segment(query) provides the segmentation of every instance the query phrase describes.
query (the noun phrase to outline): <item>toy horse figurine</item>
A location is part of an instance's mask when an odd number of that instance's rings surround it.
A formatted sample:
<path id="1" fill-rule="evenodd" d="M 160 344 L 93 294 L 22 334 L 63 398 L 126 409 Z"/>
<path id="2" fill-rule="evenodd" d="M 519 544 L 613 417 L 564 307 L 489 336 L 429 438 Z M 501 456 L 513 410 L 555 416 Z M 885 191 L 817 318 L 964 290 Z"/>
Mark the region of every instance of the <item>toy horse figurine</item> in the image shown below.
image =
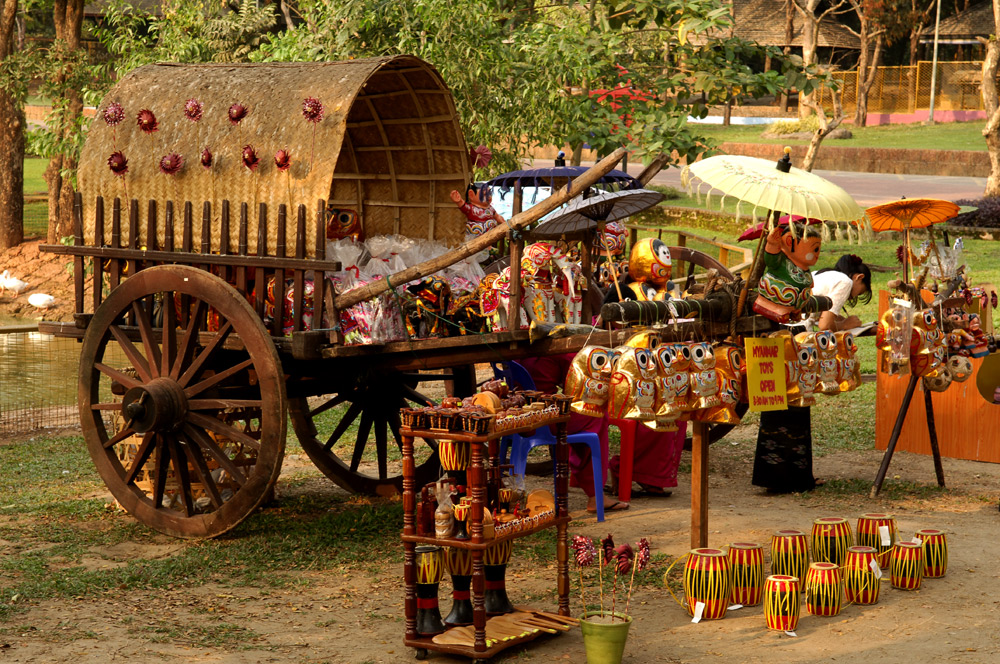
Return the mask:
<path id="1" fill-rule="evenodd" d="M 810 269 L 818 260 L 822 241 L 820 235 L 822 224 L 820 220 L 784 216 L 769 233 L 764 248 L 764 261 L 765 269 L 758 286 L 758 295 L 753 305 L 754 311 L 776 322 L 783 323 L 793 322 L 799 319 L 801 310 L 811 297 L 813 281 Z M 749 239 L 753 237 L 752 233 L 745 233 L 740 239 Z M 790 228 L 790 224 L 794 224 L 794 229 Z"/>

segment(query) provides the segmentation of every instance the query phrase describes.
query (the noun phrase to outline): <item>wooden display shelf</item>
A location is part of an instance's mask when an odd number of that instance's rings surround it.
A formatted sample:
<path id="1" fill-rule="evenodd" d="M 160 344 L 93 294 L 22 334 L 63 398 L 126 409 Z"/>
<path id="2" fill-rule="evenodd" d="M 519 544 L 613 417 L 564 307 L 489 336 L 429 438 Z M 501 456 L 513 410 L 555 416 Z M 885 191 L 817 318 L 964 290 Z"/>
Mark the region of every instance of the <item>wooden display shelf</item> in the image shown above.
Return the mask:
<path id="1" fill-rule="evenodd" d="M 528 642 L 547 631 L 531 632 L 494 643 L 487 641 L 486 589 L 484 555 L 486 549 L 499 542 L 512 541 L 552 527 L 557 529 L 556 560 L 556 584 L 559 615 L 569 616 L 568 524 L 571 520 L 568 513 L 568 469 L 567 413 L 528 426 L 480 435 L 463 432 L 442 432 L 401 427 L 401 437 L 403 461 L 403 490 L 404 524 L 401 538 L 404 550 L 404 604 L 405 622 L 404 645 L 423 651 L 435 651 L 481 659 L 489 658 L 504 650 Z M 555 517 L 534 527 L 488 540 L 483 537 L 483 515 L 488 506 L 488 492 L 495 496 L 499 481 L 499 439 L 507 435 L 531 431 L 545 425 L 552 426 L 556 441 L 553 451 L 555 462 Z M 434 643 L 433 637 L 424 637 L 417 634 L 416 548 L 419 543 L 470 550 L 472 559 L 471 595 L 473 618 L 473 642 L 472 646 Z M 479 443 L 471 446 L 467 470 L 467 493 L 471 500 L 468 518 L 469 540 L 416 535 L 417 502 L 413 441 L 418 437 Z"/>
<path id="2" fill-rule="evenodd" d="M 484 550 L 495 544 L 510 540 L 515 540 L 542 531 L 551 527 L 569 523 L 573 518 L 566 516 L 564 517 L 556 517 L 531 528 L 498 536 L 492 539 L 485 539 L 481 542 L 474 542 L 470 539 L 464 540 L 459 540 L 452 538 L 437 538 L 433 536 L 409 535 L 401 535 L 402 541 L 423 544 L 445 546 L 473 550 Z"/>

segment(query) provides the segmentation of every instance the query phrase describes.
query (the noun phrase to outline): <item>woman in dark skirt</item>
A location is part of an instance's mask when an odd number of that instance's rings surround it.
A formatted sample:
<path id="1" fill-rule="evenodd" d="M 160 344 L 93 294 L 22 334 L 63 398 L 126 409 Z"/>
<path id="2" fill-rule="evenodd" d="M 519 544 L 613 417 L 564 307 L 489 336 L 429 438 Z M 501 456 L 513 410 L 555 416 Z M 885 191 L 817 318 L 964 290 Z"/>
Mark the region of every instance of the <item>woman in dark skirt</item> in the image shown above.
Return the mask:
<path id="1" fill-rule="evenodd" d="M 769 493 L 786 493 L 810 491 L 818 485 L 813 475 L 810 408 L 789 407 L 786 411 L 762 411 L 751 484 L 766 488 Z M 871 300 L 871 271 L 855 254 L 841 257 L 833 269 L 824 269 L 814 274 L 814 294 L 830 296 L 834 303 L 832 312 L 825 312 L 818 320 L 818 329 L 834 331 L 848 329 L 861 323 L 855 316 L 840 316 L 843 305 L 853 306 L 859 301 L 866 302 Z"/>

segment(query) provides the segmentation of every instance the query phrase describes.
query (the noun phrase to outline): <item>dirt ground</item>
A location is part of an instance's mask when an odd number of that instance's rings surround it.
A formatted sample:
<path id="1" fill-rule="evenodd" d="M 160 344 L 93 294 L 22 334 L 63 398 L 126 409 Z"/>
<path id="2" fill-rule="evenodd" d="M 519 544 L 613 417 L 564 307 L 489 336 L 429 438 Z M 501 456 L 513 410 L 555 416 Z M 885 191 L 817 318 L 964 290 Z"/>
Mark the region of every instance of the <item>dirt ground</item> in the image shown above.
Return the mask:
<path id="1" fill-rule="evenodd" d="M 57 321 L 72 321 L 74 311 L 74 288 L 72 270 L 72 258 L 39 252 L 40 241 L 29 241 L 0 253 L 0 272 L 8 270 L 11 275 L 28 283 L 28 288 L 16 297 L 10 290 L 0 295 L 0 321 L 11 318 L 18 318 L 25 322 L 33 322 L 41 319 Z M 47 310 L 37 309 L 28 303 L 28 296 L 34 293 L 46 293 L 56 298 L 55 304 Z M 86 290 L 89 297 L 90 288 Z"/>
<path id="2" fill-rule="evenodd" d="M 925 580 L 919 592 L 894 591 L 884 578 L 878 605 L 846 607 L 838 618 L 802 616 L 796 637 L 767 631 L 760 606 L 732 612 L 723 620 L 693 623 L 665 589 L 642 588 L 633 601 L 634 622 L 623 661 L 635 664 L 659 662 L 781 662 L 791 664 L 876 661 L 886 664 L 938 661 L 981 663 L 1000 662 L 1000 636 L 997 631 L 1000 590 L 996 551 L 1000 466 L 945 459 L 948 492 L 914 492 L 932 497 L 868 500 L 866 491 L 845 492 L 823 488 L 811 494 L 769 496 L 750 485 L 754 430 L 744 426 L 712 448 L 710 470 L 710 545 L 720 547 L 735 541 L 767 542 L 774 529 L 809 529 L 815 517 L 842 516 L 853 522 L 860 513 L 886 510 L 896 515 L 902 537 L 927 526 L 947 531 L 951 558 L 946 578 Z M 0 631 L 0 661 L 93 664 L 112 662 L 338 663 L 411 662 L 415 654 L 402 645 L 403 617 L 401 571 L 396 565 L 375 576 L 303 572 L 304 586 L 287 590 L 206 586 L 45 603 L 17 616 Z M 685 453 L 680 484 L 671 498 L 639 498 L 627 512 L 615 512 L 602 525 L 584 511 L 584 497 L 577 489 L 571 494 L 572 532 L 602 537 L 611 531 L 619 543 L 648 537 L 655 552 L 678 556 L 689 550 L 690 527 L 689 458 Z M 512 600 L 546 608 L 556 569 L 517 561 L 517 547 L 507 581 Z M 522 651 L 508 651 L 501 658 L 513 661 L 585 661 L 579 630 L 567 634 L 539 639 Z M 815 460 L 817 476 L 872 481 L 881 452 L 836 452 Z M 163 536 L 152 545 L 123 544 L 92 552 L 86 564 L 97 567 L 122 565 L 132 556 L 169 556 L 184 544 Z M 303 458 L 286 459 L 282 479 L 296 478 L 294 489 L 279 482 L 279 498 L 292 492 L 339 492 Z M 934 485 L 933 465 L 928 457 L 898 453 L 888 475 L 923 485 Z M 246 643 L 206 647 L 198 636 L 207 626 L 240 625 L 258 636 Z M 443 611 L 450 607 L 448 580 L 440 591 Z M 574 613 L 580 607 L 575 574 L 571 602 Z M 431 660 L 444 664 L 463 660 L 434 654 Z M 531 478 L 539 486 L 549 485 L 546 478 Z"/>

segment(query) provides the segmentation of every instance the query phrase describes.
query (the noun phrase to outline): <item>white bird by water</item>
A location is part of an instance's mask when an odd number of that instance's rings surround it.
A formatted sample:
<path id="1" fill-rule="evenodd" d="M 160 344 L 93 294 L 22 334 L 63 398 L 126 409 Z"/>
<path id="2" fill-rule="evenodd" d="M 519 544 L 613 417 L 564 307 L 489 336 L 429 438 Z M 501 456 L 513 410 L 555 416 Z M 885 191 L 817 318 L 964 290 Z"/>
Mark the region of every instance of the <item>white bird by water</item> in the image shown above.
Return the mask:
<path id="1" fill-rule="evenodd" d="M 11 275 L 9 270 L 4 270 L 0 275 L 0 295 L 6 290 L 12 290 L 15 298 L 23 291 L 28 288 L 28 283 Z"/>
<path id="2" fill-rule="evenodd" d="M 45 310 L 51 307 L 57 299 L 48 294 L 42 293 L 33 293 L 27 297 L 30 305 Z"/>

